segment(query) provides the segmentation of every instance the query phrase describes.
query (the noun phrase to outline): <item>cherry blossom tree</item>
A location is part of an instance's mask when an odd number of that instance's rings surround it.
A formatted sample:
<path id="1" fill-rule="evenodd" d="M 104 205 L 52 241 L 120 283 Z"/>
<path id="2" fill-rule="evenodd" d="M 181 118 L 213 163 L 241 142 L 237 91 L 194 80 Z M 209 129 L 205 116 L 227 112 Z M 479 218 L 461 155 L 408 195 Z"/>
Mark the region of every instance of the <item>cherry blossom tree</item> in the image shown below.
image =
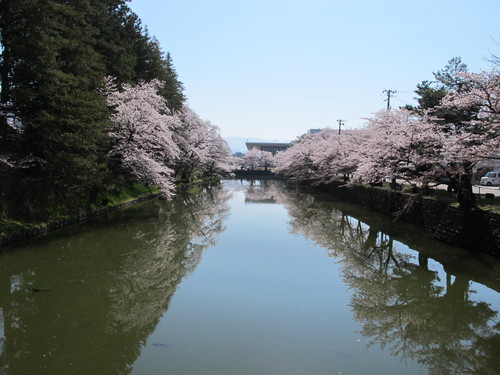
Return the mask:
<path id="1" fill-rule="evenodd" d="M 390 111 L 381 111 L 368 120 L 368 124 L 362 129 L 346 131 L 340 135 L 332 129 L 324 129 L 318 133 L 306 135 L 297 140 L 291 148 L 277 155 L 277 165 L 275 172 L 283 175 L 291 180 L 318 183 L 328 183 L 342 175 L 346 176 L 352 174 L 358 182 L 377 182 L 388 178 L 392 180 L 401 179 L 426 186 L 433 181 L 437 182 L 444 173 L 444 168 L 441 157 L 444 140 L 432 118 L 425 115 L 418 115 L 406 109 Z"/>
<path id="2" fill-rule="evenodd" d="M 243 167 L 248 168 L 252 170 L 259 168 L 265 168 L 266 171 L 267 168 L 275 165 L 274 158 L 273 154 L 271 152 L 253 149 L 245 154 L 243 158 Z"/>
<path id="3" fill-rule="evenodd" d="M 440 177 L 448 175 L 456 185 L 458 199 L 462 207 L 471 207 L 475 205 L 471 179 L 473 166 L 484 159 L 497 157 L 500 146 L 500 84 L 499 71 L 472 73 L 459 72 L 456 77 L 462 83 L 446 95 L 435 113 L 444 115 L 439 118 L 429 117 L 424 110 L 418 114 L 404 110 L 382 111 L 369 120 L 366 129 L 370 132 L 364 143 L 360 143 L 357 175 L 360 180 L 376 180 L 386 178 L 403 178 L 409 181 L 419 182 L 424 186 L 431 181 L 439 182 Z"/>
<path id="4" fill-rule="evenodd" d="M 275 158 L 276 162 L 275 173 L 281 174 L 293 181 L 309 181 L 315 183 L 327 183 L 337 178 L 339 174 L 347 175 L 353 172 L 356 168 L 357 161 L 355 153 L 358 137 L 362 134 L 357 130 L 345 131 L 340 135 L 332 129 L 326 128 L 317 133 L 304 135 L 294 142 L 290 148 L 277 154 Z"/>
<path id="5" fill-rule="evenodd" d="M 318 133 L 314 134 L 307 134 L 300 137 L 292 143 L 291 147 L 283 151 L 277 153 L 275 157 L 276 166 L 274 170 L 274 174 L 279 174 L 284 176 L 289 180 L 297 182 L 314 180 L 316 176 L 316 167 L 313 162 L 313 153 L 317 143 L 315 142 Z"/>
<path id="6" fill-rule="evenodd" d="M 172 197 L 175 178 L 188 179 L 210 175 L 222 175 L 230 171 L 230 156 L 229 147 L 220 135 L 218 127 L 202 119 L 192 110 L 186 106 L 176 113 L 172 113 L 167 106 L 165 100 L 158 92 L 162 82 L 155 80 L 147 83 L 140 83 L 136 86 L 123 85 L 121 91 L 109 85 L 107 97 L 109 106 L 114 110 L 112 118 L 113 128 L 109 133 L 113 141 L 113 146 L 109 154 L 111 158 L 117 160 L 123 169 L 145 184 L 158 186 L 167 197 Z"/>
<path id="7" fill-rule="evenodd" d="M 360 130 L 346 130 L 340 134 L 331 128 L 327 128 L 313 135 L 311 145 L 312 149 L 311 158 L 314 168 L 313 177 L 320 183 L 328 183 L 342 175 L 346 178 L 356 170 L 358 162 L 357 153 L 357 146 L 362 140 L 362 134 Z"/>
<path id="8" fill-rule="evenodd" d="M 364 182 L 403 179 L 413 184 L 419 184 L 425 188 L 431 183 L 439 183 L 444 176 L 451 177 L 452 182 L 456 181 L 458 199 L 462 207 L 474 207 L 471 179 L 472 168 L 476 163 L 488 158 L 499 158 L 500 140 L 500 77 L 498 69 L 490 72 L 470 73 L 461 70 L 454 73 L 459 84 L 449 86 L 449 91 L 442 100 L 442 104 L 438 107 L 413 111 L 406 109 L 379 112 L 369 119 L 364 128 L 339 135 L 331 129 L 324 129 L 318 133 L 301 136 L 288 150 L 277 154 L 275 172 L 283 175 L 293 181 L 308 181 L 313 183 L 330 182 L 340 174 L 354 174 L 356 180 Z M 431 109 L 434 116 L 429 115 Z"/>
<path id="9" fill-rule="evenodd" d="M 220 136 L 219 128 L 208 121 L 202 120 L 193 110 L 185 105 L 179 113 L 180 121 L 180 125 L 175 132 L 174 138 L 180 150 L 180 156 L 176 166 L 176 174 L 182 179 L 187 179 L 208 174 L 221 175 L 230 172 L 230 151 L 225 140 Z"/>
<path id="10" fill-rule="evenodd" d="M 223 139 L 217 126 L 208 123 L 209 144 L 208 149 L 208 157 L 204 164 L 204 168 L 205 174 L 212 176 L 217 176 L 221 177 L 230 173 L 236 167 L 235 158 L 232 157 L 230 153 L 230 149 L 226 141 Z"/>
<path id="11" fill-rule="evenodd" d="M 180 157 L 176 165 L 176 174 L 181 180 L 186 180 L 194 176 L 195 172 L 199 174 L 202 172 L 202 166 L 207 162 L 209 155 L 208 150 L 210 141 L 206 122 L 201 119 L 195 112 L 185 105 L 179 113 L 180 122 L 174 134 L 174 138 L 180 150 Z"/>
<path id="12" fill-rule="evenodd" d="M 449 92 L 443 100 L 441 107 L 449 111 L 469 111 L 472 116 L 462 123 L 447 123 L 441 129 L 444 139 L 443 160 L 457 180 L 458 195 L 461 205 L 467 207 L 474 206 L 474 198 L 471 185 L 472 169 L 475 164 L 487 158 L 499 158 L 498 151 L 500 147 L 500 73 L 497 69 L 489 72 L 483 71 L 479 73 L 459 73 L 466 85 L 467 90 L 457 90 Z"/>
<path id="13" fill-rule="evenodd" d="M 437 181 L 443 174 L 443 167 L 440 159 L 443 146 L 443 139 L 437 131 L 436 124 L 426 115 L 418 115 L 406 109 L 399 109 L 390 111 L 384 110 L 377 113 L 369 119 L 365 131 L 365 135 L 357 148 L 358 167 L 356 173 L 356 180 L 368 182 L 377 182 L 388 178 L 392 180 L 403 179 L 411 183 L 419 183 L 425 186 L 431 181 Z"/>
<path id="14" fill-rule="evenodd" d="M 173 171 L 171 167 L 179 157 L 180 150 L 173 138 L 173 130 L 180 127 L 180 121 L 178 117 L 170 112 L 163 97 L 158 94 L 158 90 L 161 86 L 161 82 L 157 80 L 139 83 L 137 86 L 123 85 L 122 90 L 118 90 L 110 86 L 107 95 L 108 104 L 114 111 L 111 119 L 114 126 L 109 133 L 114 142 L 109 154 L 111 158 L 118 160 L 122 168 L 142 182 L 149 185 L 156 185 L 164 194 L 167 198 L 171 197 L 174 189 L 172 181 Z"/>

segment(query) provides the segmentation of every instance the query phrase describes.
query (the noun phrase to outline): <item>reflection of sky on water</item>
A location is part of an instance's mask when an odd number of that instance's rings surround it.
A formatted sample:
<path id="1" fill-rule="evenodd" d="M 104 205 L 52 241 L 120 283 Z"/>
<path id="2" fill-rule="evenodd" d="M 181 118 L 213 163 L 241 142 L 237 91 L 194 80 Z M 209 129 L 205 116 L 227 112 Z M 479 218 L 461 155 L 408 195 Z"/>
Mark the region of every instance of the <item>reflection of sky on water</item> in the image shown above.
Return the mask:
<path id="1" fill-rule="evenodd" d="M 496 311 L 500 311 L 500 303 L 499 292 L 477 282 L 470 281 L 470 290 L 469 299 L 478 301 L 476 295 L 490 304 L 492 310 Z M 446 288 L 446 273 L 443 268 L 442 264 L 430 258 L 428 266 L 428 269 L 437 273 L 438 277 L 434 284 L 443 288 Z M 399 251 L 410 254 L 414 259 L 418 257 L 418 252 L 409 248 L 407 245 L 397 242 L 397 246 Z M 455 279 L 452 276 L 452 281 Z"/>
<path id="2" fill-rule="evenodd" d="M 196 368 L 203 367 L 207 373 L 229 374 L 234 373 L 311 373 L 351 371 L 361 373 L 366 366 L 387 373 L 397 373 L 400 369 L 399 359 L 364 348 L 367 342 L 359 333 L 361 326 L 353 319 L 349 304 L 351 293 L 343 282 L 339 265 L 325 255 L 325 250 L 304 237 L 290 234 L 288 211 L 280 204 L 249 204 L 247 191 L 237 191 L 230 200 L 231 212 L 217 246 L 204 252 L 203 261 L 193 274 L 182 283 L 171 303 L 169 309 L 148 342 L 157 342 L 167 336 L 177 345 L 170 347 L 164 358 L 151 352 L 144 353 L 136 364 L 133 373 L 143 373 L 167 366 L 176 358 L 182 357 L 187 352 L 196 352 Z M 185 364 L 171 369 L 173 373 L 187 369 L 196 374 L 196 369 Z M 406 373 L 418 373 L 417 367 L 409 363 L 404 368 Z M 254 198 L 259 199 L 256 188 L 250 192 Z M 261 197 L 268 197 L 270 192 L 262 191 Z M 280 192 L 271 185 L 279 200 Z"/>

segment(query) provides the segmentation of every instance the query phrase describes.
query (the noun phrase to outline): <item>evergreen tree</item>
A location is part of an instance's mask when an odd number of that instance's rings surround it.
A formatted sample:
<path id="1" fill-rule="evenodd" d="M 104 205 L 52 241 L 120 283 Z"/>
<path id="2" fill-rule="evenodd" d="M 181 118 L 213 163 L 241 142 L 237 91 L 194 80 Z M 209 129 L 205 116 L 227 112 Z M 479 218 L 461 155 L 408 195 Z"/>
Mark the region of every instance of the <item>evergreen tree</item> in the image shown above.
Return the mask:
<path id="1" fill-rule="evenodd" d="M 425 80 L 418 84 L 415 93 L 419 96 L 415 99 L 417 99 L 418 105 L 417 109 L 422 109 L 424 110 L 433 108 L 439 106 L 447 91 L 444 87 L 440 86 L 435 87 L 435 82 Z M 410 105 L 408 109 L 412 108 Z"/>
<path id="2" fill-rule="evenodd" d="M 148 82 L 160 78 L 162 70 L 162 53 L 158 41 L 150 36 L 146 27 L 143 31 L 140 21 L 136 25 L 136 38 L 134 47 L 137 60 L 134 68 L 135 72 L 135 82 L 145 81 Z"/>
<path id="3" fill-rule="evenodd" d="M 178 79 L 177 73 L 174 67 L 171 55 L 168 52 L 162 60 L 162 75 L 160 78 L 164 83 L 163 87 L 160 89 L 159 93 L 165 98 L 170 109 L 174 111 L 180 111 L 184 104 L 186 99 L 183 93 L 184 88 L 182 83 Z"/>
<path id="4" fill-rule="evenodd" d="M 441 105 L 441 101 L 448 92 L 465 89 L 466 89 L 465 81 L 461 78 L 459 73 L 463 73 L 467 72 L 467 65 L 461 61 L 461 57 L 454 57 L 448 61 L 448 63 L 444 68 L 433 73 L 435 81 L 431 81 L 425 80 L 418 84 L 415 92 L 418 96 L 415 98 L 418 102 L 418 106 L 407 105 L 406 109 L 415 111 L 419 111 L 433 109 L 438 107 Z M 446 114 L 435 114 L 442 117 Z"/>
<path id="5" fill-rule="evenodd" d="M 450 92 L 464 92 L 471 89 L 462 77 L 462 73 L 466 73 L 468 69 L 466 64 L 462 62 L 461 57 L 454 57 L 448 61 L 448 63 L 444 68 L 433 73 L 436 81 L 423 81 L 417 85 L 415 92 L 418 96 L 416 98 L 418 106 L 408 105 L 404 108 L 422 115 L 423 111 L 427 111 L 432 115 L 440 119 L 439 121 L 445 126 L 447 124 L 453 124 L 457 127 L 463 126 L 472 118 L 476 115 L 476 108 L 446 108 L 441 105 L 442 99 Z"/>
<path id="6" fill-rule="evenodd" d="M 448 61 L 448 64 L 442 69 L 438 71 L 433 73 L 433 74 L 436 79 L 442 86 L 446 91 L 451 91 L 451 90 L 459 92 L 467 87 L 466 82 L 460 75 L 460 73 L 466 73 L 468 70 L 467 64 L 463 63 L 460 57 L 454 57 Z"/>
<path id="7" fill-rule="evenodd" d="M 137 59 L 133 46 L 135 42 L 137 30 L 138 16 L 129 9 L 125 0 L 93 0 L 95 9 L 100 9 L 93 20 L 94 27 L 99 30 L 99 35 L 95 40 L 95 48 L 102 57 L 104 62 L 107 75 L 114 77 L 117 83 L 121 84 L 126 83 L 131 84 L 134 79 L 134 69 Z"/>
<path id="8" fill-rule="evenodd" d="M 148 82 L 154 79 L 158 79 L 163 82 L 163 86 L 159 90 L 160 94 L 167 100 L 167 104 L 170 109 L 177 112 L 181 110 L 186 98 L 183 93 L 183 85 L 178 79 L 170 53 L 164 54 L 161 49 L 159 43 L 156 38 L 150 37 L 147 29 L 140 31 L 140 22 L 137 26 L 138 32 L 136 43 L 136 50 L 137 62 L 135 68 L 136 82 L 144 81 Z"/>
<path id="9" fill-rule="evenodd" d="M 103 182 L 106 172 L 104 153 L 106 149 L 106 138 L 104 130 L 108 125 L 109 113 L 103 96 L 98 90 L 103 87 L 105 70 L 102 59 L 94 48 L 98 30 L 91 24 L 97 15 L 90 0 L 75 0 L 70 3 L 52 0 L 40 1 L 32 0 L 14 1 L 10 5 L 14 32 L 3 35 L 2 43 L 8 46 L 11 54 L 9 68 L 10 76 L 8 82 L 11 104 L 26 127 L 24 150 L 34 158 L 36 166 L 29 169 L 23 181 L 29 182 L 30 197 L 26 203 L 30 211 L 49 207 L 66 206 L 71 209 L 88 204 Z"/>
<path id="10" fill-rule="evenodd" d="M 140 19 L 126 4 L 128 0 L 0 0 L 0 36 L 1 44 L 0 75 L 1 80 L 0 107 L 0 173 L 2 177 L 2 208 L 5 215 L 7 205 L 15 210 L 16 216 L 45 213 L 56 208 L 56 212 L 73 212 L 90 204 L 104 188 L 109 176 L 108 164 L 110 115 L 103 93 L 105 78 L 112 75 L 120 86 L 159 79 L 163 82 L 158 92 L 166 99 L 170 111 L 181 111 L 185 100 L 182 83 L 178 79 L 170 54 L 163 53 L 157 40 L 142 27 Z M 15 155 L 28 157 L 23 169 L 9 162 L 5 155 Z M 12 126 L 14 118 L 18 119 L 17 126 Z"/>

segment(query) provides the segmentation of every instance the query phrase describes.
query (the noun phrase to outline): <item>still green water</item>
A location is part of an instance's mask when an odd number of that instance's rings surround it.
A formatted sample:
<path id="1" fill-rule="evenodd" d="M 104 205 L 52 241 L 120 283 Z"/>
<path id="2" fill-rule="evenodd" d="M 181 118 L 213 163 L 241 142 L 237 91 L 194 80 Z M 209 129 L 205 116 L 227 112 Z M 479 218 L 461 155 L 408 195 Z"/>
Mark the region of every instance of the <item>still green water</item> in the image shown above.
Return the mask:
<path id="1" fill-rule="evenodd" d="M 0 253 L 0 374 L 260 374 L 500 374 L 500 260 L 485 256 L 474 256 L 463 250 L 436 242 L 412 226 L 401 225 L 359 207 L 286 187 L 280 181 L 226 181 L 220 186 L 206 188 L 196 194 L 179 196 L 172 202 L 157 200 L 135 206 L 89 223 L 61 230 L 45 237 L 3 247 Z"/>

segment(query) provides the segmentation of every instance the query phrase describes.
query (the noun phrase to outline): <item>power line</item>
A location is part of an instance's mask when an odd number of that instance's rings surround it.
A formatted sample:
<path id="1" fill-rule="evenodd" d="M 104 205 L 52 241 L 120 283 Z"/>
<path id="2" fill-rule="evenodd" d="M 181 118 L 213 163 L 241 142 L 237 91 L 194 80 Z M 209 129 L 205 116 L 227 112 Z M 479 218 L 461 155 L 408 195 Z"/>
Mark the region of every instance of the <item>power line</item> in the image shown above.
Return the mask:
<path id="1" fill-rule="evenodd" d="M 358 111 L 350 117 L 341 121 L 356 121 L 360 118 L 364 116 L 379 106 L 383 104 L 383 102 L 387 101 L 387 109 L 391 109 L 390 99 L 398 100 L 408 106 L 408 102 L 401 99 L 394 95 L 396 93 L 406 93 L 415 92 L 412 90 L 407 90 L 399 91 L 390 89 L 388 90 L 383 90 L 371 103 L 367 105 L 359 111 Z M 383 95 L 387 95 L 387 99 L 382 99 Z M 342 125 L 346 125 L 343 122 Z"/>
<path id="2" fill-rule="evenodd" d="M 384 100 L 380 100 L 383 94 L 382 92 L 378 97 L 369 104 L 365 106 L 365 107 L 354 114 L 353 117 L 343 120 L 345 121 L 354 120 L 367 114 L 372 113 L 370 112 L 379 106 Z"/>
<path id="3" fill-rule="evenodd" d="M 395 96 L 394 100 L 398 101 L 406 105 L 411 105 L 409 102 L 398 97 L 397 99 Z"/>

